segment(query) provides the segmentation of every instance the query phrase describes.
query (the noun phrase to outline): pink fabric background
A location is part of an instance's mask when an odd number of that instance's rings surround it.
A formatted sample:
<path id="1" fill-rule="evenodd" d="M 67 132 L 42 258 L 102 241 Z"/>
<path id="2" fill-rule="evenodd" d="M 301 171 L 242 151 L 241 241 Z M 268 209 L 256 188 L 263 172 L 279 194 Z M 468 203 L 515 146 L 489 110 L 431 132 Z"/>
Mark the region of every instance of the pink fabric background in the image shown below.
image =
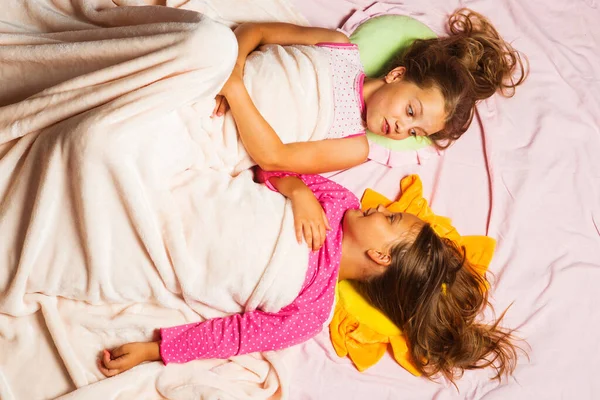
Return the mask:
<path id="1" fill-rule="evenodd" d="M 399 180 L 408 173 L 417 173 L 422 177 L 425 193 L 437 213 L 451 217 L 462 234 L 488 234 L 498 240 L 497 252 L 490 268 L 494 276 L 493 303 L 499 313 L 512 303 L 504 324 L 518 329 L 518 334 L 527 340 L 528 357 L 521 357 L 515 375 L 500 384 L 488 380 L 491 371 L 470 371 L 458 382 L 459 392 L 448 383 L 435 383 L 410 375 L 387 356 L 376 366 L 362 374 L 356 371 L 349 360 L 336 357 L 326 332 L 302 346 L 302 355 L 292 388 L 293 399 L 524 399 L 594 399 L 600 397 L 600 384 L 596 377 L 600 357 L 598 284 L 600 278 L 600 3 L 595 0 L 580 0 L 569 2 L 533 0 L 522 2 L 511 0 L 485 1 L 407 0 L 403 2 L 378 3 L 366 11 L 355 14 L 344 27 L 349 31 L 366 16 L 387 13 L 411 15 L 441 33 L 448 13 L 461 6 L 469 7 L 489 17 L 502 35 L 527 56 L 531 65 L 530 77 L 513 98 L 494 97 L 478 105 L 479 117 L 464 136 L 442 156 L 430 158 L 422 165 L 408 165 L 393 169 L 371 162 L 333 177 L 360 195 L 365 187 L 372 187 L 391 197 L 397 194 Z M 295 5 L 313 25 L 338 28 L 357 10 L 363 10 L 373 2 L 356 0 L 295 0 Z"/>

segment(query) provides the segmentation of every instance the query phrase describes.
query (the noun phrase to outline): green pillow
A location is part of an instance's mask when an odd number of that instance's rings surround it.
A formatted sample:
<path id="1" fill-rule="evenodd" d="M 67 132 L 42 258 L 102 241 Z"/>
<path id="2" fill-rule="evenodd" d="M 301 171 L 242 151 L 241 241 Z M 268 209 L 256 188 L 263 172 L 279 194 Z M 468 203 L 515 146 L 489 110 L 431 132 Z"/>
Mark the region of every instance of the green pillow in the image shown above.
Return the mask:
<path id="1" fill-rule="evenodd" d="M 388 72 L 386 69 L 393 58 L 403 51 L 416 39 L 426 39 L 438 37 L 433 31 L 422 23 L 410 17 L 401 15 L 384 15 L 369 19 L 357 27 L 350 37 L 350 41 L 358 46 L 365 73 L 368 77 L 379 77 Z M 394 140 L 367 131 L 367 137 L 373 143 L 394 151 L 417 150 L 429 146 L 432 142 L 426 137 L 412 137 L 402 140 Z"/>

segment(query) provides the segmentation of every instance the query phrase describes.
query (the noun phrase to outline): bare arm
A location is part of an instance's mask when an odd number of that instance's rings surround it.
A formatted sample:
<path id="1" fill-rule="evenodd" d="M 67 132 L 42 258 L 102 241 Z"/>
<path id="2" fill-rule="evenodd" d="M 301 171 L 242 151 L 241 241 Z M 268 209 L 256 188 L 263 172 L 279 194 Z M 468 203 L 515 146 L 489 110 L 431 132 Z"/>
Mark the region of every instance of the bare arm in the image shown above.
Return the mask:
<path id="1" fill-rule="evenodd" d="M 312 45 L 323 42 L 344 43 L 349 43 L 348 37 L 342 33 L 337 31 L 323 28 L 306 27 L 285 23 L 243 23 L 235 31 L 239 46 L 238 55 L 238 63 L 244 64 L 246 57 L 260 45 L 269 44 L 290 45 L 294 44 L 303 45 Z"/>
<path id="2" fill-rule="evenodd" d="M 283 23 L 247 23 L 239 26 L 235 31 L 239 47 L 237 64 L 230 79 L 221 92 L 226 99 L 234 118 L 242 141 L 249 154 L 261 168 L 268 171 L 279 170 L 307 174 L 323 173 L 350 168 L 365 161 L 368 154 L 368 146 L 366 138 L 362 137 L 284 144 L 276 133 L 256 108 L 243 83 L 243 68 L 247 55 L 262 44 L 303 44 L 310 45 L 322 42 L 348 43 L 348 39 L 344 34 L 329 29 L 306 27 Z M 215 112 L 219 116 L 224 112 L 226 105 L 218 102 Z"/>
<path id="3" fill-rule="evenodd" d="M 284 144 L 276 133 L 256 108 L 246 89 L 240 75 L 232 76 L 222 92 L 228 101 L 242 141 L 246 149 L 255 162 L 263 169 L 269 171 L 290 171 L 303 174 L 314 174 L 335 171 L 349 168 L 358 165 L 366 160 L 368 153 L 368 143 L 364 136 L 342 139 L 333 139 L 309 142 L 300 142 Z"/>
<path id="4" fill-rule="evenodd" d="M 269 181 L 277 191 L 287 198 L 290 199 L 294 198 L 294 196 L 301 192 L 308 192 L 312 193 L 305 183 L 298 177 L 294 176 L 287 176 L 285 177 L 273 177 L 269 178 Z"/>
<path id="5" fill-rule="evenodd" d="M 258 47 L 265 44 L 270 44 L 289 45 L 293 44 L 304 45 L 312 45 L 323 42 L 338 43 L 349 43 L 348 37 L 343 33 L 333 30 L 323 28 L 307 27 L 300 26 L 287 23 L 243 23 L 234 30 L 238 43 L 238 56 L 234 70 L 234 74 L 238 74 L 242 76 L 247 56 Z M 228 102 L 220 95 L 216 97 L 217 103 L 213 112 L 213 116 L 222 116 L 226 111 L 228 107 Z"/>

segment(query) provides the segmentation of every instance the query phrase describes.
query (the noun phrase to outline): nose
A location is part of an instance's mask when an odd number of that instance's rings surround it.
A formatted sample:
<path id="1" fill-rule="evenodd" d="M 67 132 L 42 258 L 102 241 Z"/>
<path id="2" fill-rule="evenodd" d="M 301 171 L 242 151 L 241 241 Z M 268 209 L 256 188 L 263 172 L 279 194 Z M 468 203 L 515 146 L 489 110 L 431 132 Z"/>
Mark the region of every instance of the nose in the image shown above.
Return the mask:
<path id="1" fill-rule="evenodd" d="M 383 213 L 384 213 L 384 214 L 388 212 L 388 210 L 381 204 L 379 204 L 376 209 L 378 212 Z"/>
<path id="2" fill-rule="evenodd" d="M 410 130 L 412 129 L 411 124 L 406 121 L 399 119 L 395 121 L 395 131 L 397 134 L 399 138 L 404 139 L 410 137 Z"/>

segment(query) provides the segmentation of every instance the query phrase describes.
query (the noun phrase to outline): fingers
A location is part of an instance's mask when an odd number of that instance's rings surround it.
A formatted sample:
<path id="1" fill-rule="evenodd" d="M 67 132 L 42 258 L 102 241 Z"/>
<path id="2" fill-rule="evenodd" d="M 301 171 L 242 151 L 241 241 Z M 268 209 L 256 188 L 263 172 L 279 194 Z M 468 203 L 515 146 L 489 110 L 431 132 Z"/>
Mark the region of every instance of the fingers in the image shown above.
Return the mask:
<path id="1" fill-rule="evenodd" d="M 211 118 L 216 116 L 218 110 L 220 106 L 223 96 L 219 95 L 217 95 L 215 99 L 216 103 L 211 115 Z"/>
<path id="2" fill-rule="evenodd" d="M 97 362 L 98 367 L 103 374 L 107 377 L 111 377 L 118 374 L 123 371 L 117 367 L 111 358 L 111 354 L 107 349 L 103 350 L 101 358 Z"/>
<path id="3" fill-rule="evenodd" d="M 110 351 L 109 354 L 111 359 L 115 359 L 120 357 L 128 353 L 127 348 L 128 345 L 127 344 L 118 347 Z M 105 351 L 109 352 L 106 350 L 105 350 Z"/>
<path id="4" fill-rule="evenodd" d="M 229 106 L 226 98 L 223 97 L 223 98 L 218 108 L 217 115 L 220 116 L 224 115 L 227 110 L 228 110 Z"/>
<path id="5" fill-rule="evenodd" d="M 107 355 L 104 355 L 102 360 L 104 365 L 107 369 L 114 370 L 114 369 L 119 370 L 129 369 L 127 368 L 126 368 L 130 362 L 129 357 L 126 355 L 114 359 L 106 356 Z"/>
<path id="6" fill-rule="evenodd" d="M 313 232 L 312 250 L 315 251 L 319 250 L 322 245 L 323 240 L 321 239 L 325 236 L 321 234 L 321 225 L 317 225 L 313 224 L 311 226 L 312 234 Z"/>
<path id="7" fill-rule="evenodd" d="M 303 226 L 304 236 L 306 243 L 309 248 L 312 248 L 313 238 L 313 231 L 312 231 L 310 223 L 304 223 Z"/>
<path id="8" fill-rule="evenodd" d="M 303 229 L 302 222 L 300 221 L 295 221 L 295 231 L 296 237 L 298 244 L 302 244 Z"/>
<path id="9" fill-rule="evenodd" d="M 313 223 L 306 223 L 304 226 L 304 236 L 308 247 L 314 251 L 316 251 L 320 249 L 323 243 L 325 236 L 325 229 L 321 225 L 317 225 Z"/>
<path id="10" fill-rule="evenodd" d="M 332 230 L 326 214 L 323 210 L 322 212 L 322 216 L 325 226 L 326 229 L 328 230 Z"/>
<path id="11" fill-rule="evenodd" d="M 313 251 L 317 251 L 322 247 L 324 242 L 326 238 L 328 228 L 323 224 L 318 224 L 306 221 L 295 221 L 295 232 L 296 238 L 299 244 L 302 244 L 302 238 L 303 238 L 308 247 Z"/>
<path id="12" fill-rule="evenodd" d="M 103 350 L 101 357 L 98 361 L 98 366 L 100 370 L 105 376 L 110 377 L 126 371 L 140 363 L 140 361 L 136 361 L 136 359 L 128 349 L 128 345 L 123 345 L 111 351 Z"/>
<path id="13" fill-rule="evenodd" d="M 221 95 L 217 95 L 215 99 L 216 102 L 215 107 L 212 112 L 211 117 L 220 116 L 224 115 L 228 108 L 228 103 L 225 97 Z"/>
<path id="14" fill-rule="evenodd" d="M 103 365 L 105 366 L 109 364 L 111 360 L 111 355 L 109 351 L 105 349 L 104 349 L 102 353 L 102 355 L 101 360 Z"/>
<path id="15" fill-rule="evenodd" d="M 109 369 L 104 366 L 101 360 L 97 360 L 97 365 L 100 370 L 104 376 L 109 377 L 115 376 L 116 375 L 120 373 L 121 371 L 114 369 Z"/>
<path id="16" fill-rule="evenodd" d="M 321 221 L 316 220 L 312 221 L 302 218 L 294 220 L 295 228 L 295 233 L 296 239 L 300 245 L 303 238 L 308 247 L 313 251 L 319 250 L 323 245 L 327 236 L 327 231 L 332 229 L 325 214 L 323 212 Z"/>
<path id="17" fill-rule="evenodd" d="M 111 351 L 105 349 L 102 354 L 101 361 L 104 368 L 114 374 L 122 372 L 132 367 L 132 356 L 128 349 L 128 345 L 124 345 L 116 348 Z M 116 371 L 116 373 L 112 372 Z"/>
<path id="18" fill-rule="evenodd" d="M 326 229 L 324 225 L 319 225 L 318 227 L 320 235 L 320 241 L 319 241 L 317 250 L 321 248 L 322 247 L 326 237 Z"/>

